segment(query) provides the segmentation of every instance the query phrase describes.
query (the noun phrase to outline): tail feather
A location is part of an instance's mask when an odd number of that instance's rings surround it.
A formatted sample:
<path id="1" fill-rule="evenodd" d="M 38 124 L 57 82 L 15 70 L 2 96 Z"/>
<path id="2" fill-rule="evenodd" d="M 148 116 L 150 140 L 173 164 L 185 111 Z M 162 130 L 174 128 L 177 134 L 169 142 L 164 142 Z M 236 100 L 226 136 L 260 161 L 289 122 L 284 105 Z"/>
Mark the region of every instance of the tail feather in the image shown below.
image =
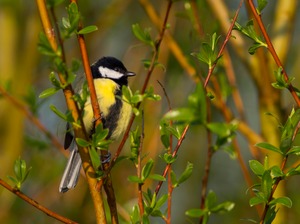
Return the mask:
<path id="1" fill-rule="evenodd" d="M 80 171 L 82 162 L 81 163 L 81 158 L 77 147 L 76 145 L 72 151 L 70 156 L 62 178 L 60 184 L 59 188 L 59 192 L 64 193 L 71 189 L 75 187 L 78 181 Z"/>

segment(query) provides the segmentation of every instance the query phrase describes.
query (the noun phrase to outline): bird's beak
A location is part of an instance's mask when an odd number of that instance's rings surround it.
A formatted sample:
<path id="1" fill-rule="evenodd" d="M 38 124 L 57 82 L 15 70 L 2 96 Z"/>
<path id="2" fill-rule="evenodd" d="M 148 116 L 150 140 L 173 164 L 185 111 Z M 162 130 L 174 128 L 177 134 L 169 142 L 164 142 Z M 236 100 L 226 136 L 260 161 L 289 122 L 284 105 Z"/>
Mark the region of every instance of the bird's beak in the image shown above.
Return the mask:
<path id="1" fill-rule="evenodd" d="M 133 72 L 127 71 L 126 74 L 127 77 L 133 76 L 137 75 Z"/>

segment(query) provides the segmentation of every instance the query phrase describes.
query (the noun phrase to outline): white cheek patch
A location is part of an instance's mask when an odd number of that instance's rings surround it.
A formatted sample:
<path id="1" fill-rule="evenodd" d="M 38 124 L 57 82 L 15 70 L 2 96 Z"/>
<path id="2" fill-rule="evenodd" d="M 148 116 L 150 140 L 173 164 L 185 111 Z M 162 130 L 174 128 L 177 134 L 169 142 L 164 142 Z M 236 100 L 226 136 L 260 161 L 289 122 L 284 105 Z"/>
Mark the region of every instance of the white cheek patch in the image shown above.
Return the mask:
<path id="1" fill-rule="evenodd" d="M 120 77 L 124 76 L 123 74 L 114 70 L 104 67 L 100 66 L 98 69 L 102 76 L 106 78 L 117 79 L 122 78 Z"/>

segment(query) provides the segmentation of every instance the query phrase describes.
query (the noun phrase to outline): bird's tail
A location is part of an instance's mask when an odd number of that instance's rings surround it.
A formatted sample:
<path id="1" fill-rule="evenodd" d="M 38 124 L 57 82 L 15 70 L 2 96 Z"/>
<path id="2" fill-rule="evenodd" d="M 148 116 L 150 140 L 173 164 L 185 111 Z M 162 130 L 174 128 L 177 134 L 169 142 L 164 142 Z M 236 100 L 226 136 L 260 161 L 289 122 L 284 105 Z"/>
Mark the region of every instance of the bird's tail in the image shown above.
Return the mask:
<path id="1" fill-rule="evenodd" d="M 77 146 L 75 145 L 73 151 L 72 149 L 71 154 L 70 156 L 62 178 L 60 184 L 59 188 L 59 192 L 64 193 L 71 189 L 75 187 L 78 181 L 79 173 L 80 173 L 81 165 L 82 164 L 81 159 Z"/>

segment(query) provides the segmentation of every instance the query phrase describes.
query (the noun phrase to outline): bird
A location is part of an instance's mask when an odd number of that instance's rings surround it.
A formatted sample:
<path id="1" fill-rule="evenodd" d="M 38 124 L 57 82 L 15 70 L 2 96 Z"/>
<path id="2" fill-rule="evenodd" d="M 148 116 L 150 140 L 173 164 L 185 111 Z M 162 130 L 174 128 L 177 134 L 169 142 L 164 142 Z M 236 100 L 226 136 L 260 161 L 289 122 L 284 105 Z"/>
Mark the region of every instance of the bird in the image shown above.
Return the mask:
<path id="1" fill-rule="evenodd" d="M 103 127 L 108 129 L 108 134 L 106 138 L 115 141 L 125 132 L 132 114 L 132 106 L 122 98 L 122 86 L 128 86 L 128 78 L 136 75 L 134 74 L 136 73 L 128 71 L 122 62 L 114 57 L 106 56 L 108 57 L 102 57 L 90 66 L 92 74 L 97 97 L 97 98 L 101 112 L 101 119 Z M 73 134 L 70 130 L 70 124 L 67 122 L 67 130 L 65 136 L 64 148 L 70 150 L 71 152 L 59 186 L 59 192 L 64 193 L 71 189 L 75 188 L 78 181 L 82 163 L 81 160 L 76 143 L 75 144 Z M 95 122 L 90 98 L 88 97 L 84 105 L 83 111 L 84 110 L 82 119 L 87 133 L 90 139 L 95 130 Z M 81 89 L 78 91 L 79 95 L 82 91 Z"/>

